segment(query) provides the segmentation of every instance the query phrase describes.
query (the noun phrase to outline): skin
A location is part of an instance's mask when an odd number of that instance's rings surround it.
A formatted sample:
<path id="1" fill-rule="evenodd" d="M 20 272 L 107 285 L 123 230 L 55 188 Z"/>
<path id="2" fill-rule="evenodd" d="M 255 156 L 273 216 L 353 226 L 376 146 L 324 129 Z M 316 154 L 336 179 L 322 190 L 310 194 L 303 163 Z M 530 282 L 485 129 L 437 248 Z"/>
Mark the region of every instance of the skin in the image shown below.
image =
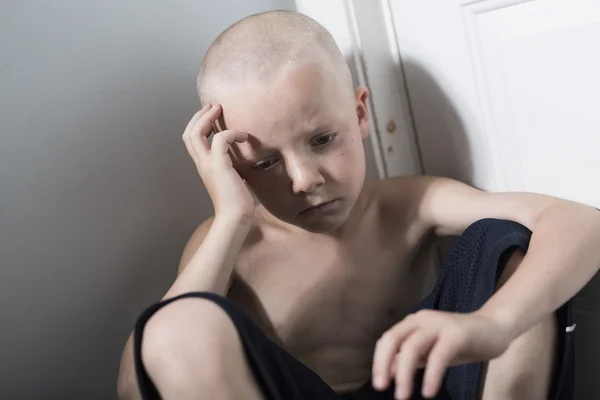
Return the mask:
<path id="1" fill-rule="evenodd" d="M 258 107 L 248 107 L 246 99 L 235 92 L 220 97 L 223 109 L 230 110 L 224 114 L 225 124 L 245 132 L 252 132 L 249 140 L 236 146 L 233 156 L 235 168 L 248 184 L 269 215 L 286 224 L 317 233 L 330 232 L 341 227 L 348 218 L 361 191 L 365 175 L 365 160 L 362 142 L 369 134 L 366 101 L 369 92 L 364 88 L 358 90 L 356 96 L 334 79 L 327 79 L 328 75 L 323 75 L 315 64 L 309 63 L 291 69 L 276 80 L 275 86 L 284 87 L 276 95 L 264 89 L 264 85 L 258 84 L 246 85 L 243 93 L 249 93 Z M 311 206 L 338 198 L 340 211 L 331 215 L 316 215 L 301 212 Z M 300 91 L 318 91 L 319 101 L 315 101 L 315 95 L 298 95 Z M 255 118 L 268 113 L 269 118 Z"/>
<path id="2" fill-rule="evenodd" d="M 191 291 L 211 291 L 226 295 L 257 322 L 266 334 L 316 372 L 339 394 L 355 390 L 371 377 L 379 390 L 396 380 L 398 399 L 410 398 L 412 378 L 418 365 L 426 368 L 423 396 L 433 396 L 439 389 L 444 370 L 452 364 L 501 358 L 490 362 L 486 382 L 501 379 L 511 383 L 509 365 L 518 377 L 520 365 L 538 361 L 552 346 L 551 337 L 543 341 L 547 347 L 515 346 L 524 338 L 545 338 L 551 326 L 538 329 L 553 311 L 575 294 L 597 271 L 600 264 L 600 215 L 590 207 L 552 197 L 527 193 L 486 193 L 449 179 L 426 177 L 396 178 L 364 184 L 364 156 L 362 141 L 368 134 L 367 88 L 358 88 L 352 97 L 335 79 L 334 71 L 316 73 L 309 63 L 289 67 L 269 89 L 258 83 L 242 85 L 239 91 L 215 96 L 215 105 L 197 113 L 182 136 L 215 205 L 215 216 L 202 224 L 190 240 L 183 254 L 178 277 L 164 298 Z M 486 217 L 516 220 L 535 232 L 527 256 L 515 261 L 510 277 L 487 303 L 475 313 L 461 314 L 428 311 L 406 316 L 422 295 L 426 270 L 419 268 L 419 255 L 434 238 L 460 234 L 471 223 Z M 122 357 L 120 380 L 131 394 L 134 383 L 130 342 Z M 302 213 L 309 206 L 333 199 L 340 199 L 329 213 Z M 217 134 L 209 147 L 210 126 L 222 114 L 227 130 Z M 543 371 L 536 396 L 542 399 L 548 383 L 548 371 Z M 244 181 L 262 203 L 256 208 Z M 494 398 L 494 394 L 483 389 L 483 398 Z"/>

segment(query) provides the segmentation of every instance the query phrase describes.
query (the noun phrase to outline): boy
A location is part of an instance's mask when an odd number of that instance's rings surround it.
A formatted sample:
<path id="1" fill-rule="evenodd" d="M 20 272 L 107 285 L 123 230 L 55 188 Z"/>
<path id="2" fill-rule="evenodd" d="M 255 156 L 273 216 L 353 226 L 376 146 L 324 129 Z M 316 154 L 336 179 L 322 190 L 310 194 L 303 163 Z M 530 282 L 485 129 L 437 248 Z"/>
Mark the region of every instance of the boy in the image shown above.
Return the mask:
<path id="1" fill-rule="evenodd" d="M 394 178 L 365 184 L 365 162 L 362 142 L 369 134 L 366 88 L 353 89 L 348 67 L 329 33 L 312 19 L 294 12 L 269 12 L 245 18 L 220 35 L 206 54 L 197 83 L 203 107 L 191 120 L 182 137 L 214 204 L 215 216 L 202 224 L 185 247 L 178 276 L 162 301 L 142 314 L 123 354 L 119 383 L 120 397 L 149 399 L 405 399 L 418 396 L 460 399 L 564 399 L 572 397 L 572 340 L 567 301 L 593 276 L 600 266 L 600 213 L 586 206 L 546 196 L 523 193 L 488 194 L 448 179 L 425 177 Z M 433 293 L 419 303 L 426 272 L 414 265 L 416 255 L 432 237 L 461 234 L 444 265 Z M 216 123 L 222 130 L 208 141 Z M 261 203 L 256 207 L 249 188 Z"/>

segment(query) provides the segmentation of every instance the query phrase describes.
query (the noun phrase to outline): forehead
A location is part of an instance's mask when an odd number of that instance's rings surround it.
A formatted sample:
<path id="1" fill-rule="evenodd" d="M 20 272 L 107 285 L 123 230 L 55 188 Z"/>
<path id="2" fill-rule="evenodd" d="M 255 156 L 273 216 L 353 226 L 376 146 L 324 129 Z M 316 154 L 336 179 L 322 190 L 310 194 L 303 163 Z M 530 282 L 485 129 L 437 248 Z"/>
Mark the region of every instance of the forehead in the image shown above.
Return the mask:
<path id="1" fill-rule="evenodd" d="M 298 133 L 326 128 L 330 125 L 343 123 L 353 109 L 351 91 L 341 83 L 337 76 L 317 65 L 308 65 L 304 66 L 289 68 L 270 82 L 248 82 L 220 97 L 219 101 L 222 105 L 224 122 L 227 128 L 247 132 L 258 139 L 275 140 L 274 136 L 281 137 L 283 132 Z"/>

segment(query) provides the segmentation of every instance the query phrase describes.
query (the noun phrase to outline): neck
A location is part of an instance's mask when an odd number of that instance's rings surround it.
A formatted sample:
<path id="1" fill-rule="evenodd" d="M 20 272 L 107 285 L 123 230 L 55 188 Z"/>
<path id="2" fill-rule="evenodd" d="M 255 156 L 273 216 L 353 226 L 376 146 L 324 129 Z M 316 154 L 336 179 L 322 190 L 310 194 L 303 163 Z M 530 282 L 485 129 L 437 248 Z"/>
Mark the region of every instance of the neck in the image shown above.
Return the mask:
<path id="1" fill-rule="evenodd" d="M 371 200 L 372 197 L 370 192 L 364 185 L 362 190 L 351 211 L 347 218 L 341 226 L 326 235 L 328 235 L 337 238 L 345 237 L 353 235 L 359 227 Z"/>

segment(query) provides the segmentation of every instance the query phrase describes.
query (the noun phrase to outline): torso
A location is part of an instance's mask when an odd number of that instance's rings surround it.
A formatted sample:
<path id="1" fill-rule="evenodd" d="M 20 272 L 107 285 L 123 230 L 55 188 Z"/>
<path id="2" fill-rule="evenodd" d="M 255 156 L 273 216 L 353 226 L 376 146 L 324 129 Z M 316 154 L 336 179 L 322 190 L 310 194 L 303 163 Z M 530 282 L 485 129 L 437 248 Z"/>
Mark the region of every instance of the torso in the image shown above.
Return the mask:
<path id="1" fill-rule="evenodd" d="M 335 390 L 340 393 L 356 390 L 370 378 L 371 364 L 375 343 L 384 331 L 402 319 L 418 302 L 422 294 L 427 271 L 414 262 L 427 236 L 399 191 L 395 197 L 387 188 L 385 180 L 364 186 L 369 195 L 368 205 L 353 231 L 338 238 L 288 230 L 269 224 L 259 216 L 236 263 L 234 282 L 227 296 L 257 322 L 269 337 L 318 374 Z"/>

